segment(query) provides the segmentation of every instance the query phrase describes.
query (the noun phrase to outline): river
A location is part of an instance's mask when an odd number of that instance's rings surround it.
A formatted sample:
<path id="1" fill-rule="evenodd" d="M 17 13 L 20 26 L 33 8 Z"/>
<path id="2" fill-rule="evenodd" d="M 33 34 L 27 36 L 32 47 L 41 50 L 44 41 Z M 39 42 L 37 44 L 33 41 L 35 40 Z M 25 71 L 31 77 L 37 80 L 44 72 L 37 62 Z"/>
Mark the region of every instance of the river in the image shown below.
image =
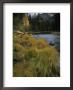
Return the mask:
<path id="1" fill-rule="evenodd" d="M 34 36 L 34 37 L 38 39 L 39 38 L 44 38 L 48 43 L 56 48 L 57 48 L 58 51 L 60 51 L 60 36 L 52 34 L 37 34 L 32 36 Z"/>

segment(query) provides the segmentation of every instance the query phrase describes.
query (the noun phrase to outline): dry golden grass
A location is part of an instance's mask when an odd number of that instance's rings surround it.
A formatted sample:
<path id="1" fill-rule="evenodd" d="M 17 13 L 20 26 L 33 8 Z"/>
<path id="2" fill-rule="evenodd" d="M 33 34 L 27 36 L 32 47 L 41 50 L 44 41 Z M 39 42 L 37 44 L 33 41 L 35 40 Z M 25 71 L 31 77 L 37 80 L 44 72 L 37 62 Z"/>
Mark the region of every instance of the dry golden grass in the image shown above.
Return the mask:
<path id="1" fill-rule="evenodd" d="M 13 66 L 13 76 L 20 77 L 42 77 L 59 76 L 60 74 L 60 69 L 58 65 L 59 63 L 59 54 L 56 49 L 49 45 L 48 44 L 43 38 L 38 39 L 38 40 L 33 37 L 32 35 L 26 34 L 23 35 L 21 34 L 14 33 L 13 40 L 13 63 L 14 61 Z"/>

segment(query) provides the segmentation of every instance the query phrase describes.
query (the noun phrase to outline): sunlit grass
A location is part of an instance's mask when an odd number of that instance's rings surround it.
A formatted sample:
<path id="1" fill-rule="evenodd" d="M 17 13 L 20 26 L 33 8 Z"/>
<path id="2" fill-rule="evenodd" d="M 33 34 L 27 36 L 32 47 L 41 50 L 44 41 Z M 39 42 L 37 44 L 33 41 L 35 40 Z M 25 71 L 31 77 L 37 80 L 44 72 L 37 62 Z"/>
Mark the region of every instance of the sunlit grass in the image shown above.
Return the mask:
<path id="1" fill-rule="evenodd" d="M 59 54 L 55 48 L 49 45 L 48 44 L 43 38 L 37 39 L 35 39 L 32 35 L 28 34 L 22 34 L 24 35 L 20 34 L 14 33 L 13 40 L 13 63 L 14 61 L 13 66 L 13 76 L 22 77 L 42 77 L 59 76 L 60 74 L 60 69 L 58 63 L 59 65 Z"/>

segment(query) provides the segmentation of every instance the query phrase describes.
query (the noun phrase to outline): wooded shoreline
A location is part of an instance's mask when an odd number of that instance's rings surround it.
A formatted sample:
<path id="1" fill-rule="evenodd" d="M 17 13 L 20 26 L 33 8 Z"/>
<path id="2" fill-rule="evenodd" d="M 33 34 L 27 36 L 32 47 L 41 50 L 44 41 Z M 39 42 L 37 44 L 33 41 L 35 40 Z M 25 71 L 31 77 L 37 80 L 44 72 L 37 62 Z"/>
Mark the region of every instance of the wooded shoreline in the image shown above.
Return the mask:
<path id="1" fill-rule="evenodd" d="M 37 32 L 27 31 L 29 32 L 23 32 L 19 31 L 19 32 L 24 33 L 33 34 L 31 35 L 36 34 L 49 34 L 60 35 L 60 32 L 49 31 L 45 31 Z M 13 32 L 18 32 L 16 30 Z"/>

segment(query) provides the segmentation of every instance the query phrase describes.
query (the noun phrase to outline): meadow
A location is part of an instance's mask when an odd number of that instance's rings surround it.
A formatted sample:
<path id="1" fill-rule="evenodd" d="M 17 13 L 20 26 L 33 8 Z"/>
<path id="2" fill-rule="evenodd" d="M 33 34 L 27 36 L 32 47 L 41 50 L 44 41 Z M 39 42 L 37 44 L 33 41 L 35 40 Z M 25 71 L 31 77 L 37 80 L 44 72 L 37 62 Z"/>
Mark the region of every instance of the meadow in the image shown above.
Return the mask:
<path id="1" fill-rule="evenodd" d="M 48 44 L 46 40 L 44 38 L 36 39 L 31 35 L 33 34 L 29 34 L 25 33 L 25 34 L 14 32 L 13 37 L 13 44 L 14 42 L 13 47 L 13 76 L 16 77 L 50 77 L 59 76 L 60 74 L 60 69 L 58 63 L 59 65 L 59 53 L 55 48 Z"/>

